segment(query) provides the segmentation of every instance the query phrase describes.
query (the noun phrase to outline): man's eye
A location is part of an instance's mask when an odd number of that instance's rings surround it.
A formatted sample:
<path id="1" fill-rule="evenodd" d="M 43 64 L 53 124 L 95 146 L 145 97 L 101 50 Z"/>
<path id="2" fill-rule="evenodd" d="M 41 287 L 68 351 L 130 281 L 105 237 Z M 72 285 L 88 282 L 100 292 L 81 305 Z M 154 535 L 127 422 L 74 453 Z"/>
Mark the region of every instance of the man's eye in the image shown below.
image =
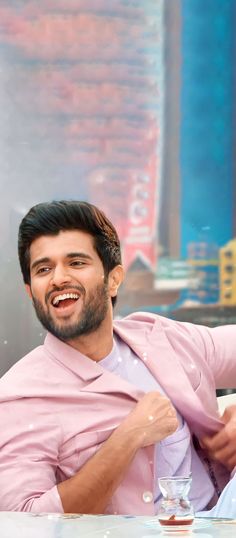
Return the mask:
<path id="1" fill-rule="evenodd" d="M 50 268 L 48 267 L 41 267 L 37 270 L 37 274 L 42 274 L 46 273 L 50 271 Z"/>
<path id="2" fill-rule="evenodd" d="M 83 266 L 84 264 L 85 263 L 79 260 L 75 260 L 71 262 L 70 265 L 73 266 Z"/>

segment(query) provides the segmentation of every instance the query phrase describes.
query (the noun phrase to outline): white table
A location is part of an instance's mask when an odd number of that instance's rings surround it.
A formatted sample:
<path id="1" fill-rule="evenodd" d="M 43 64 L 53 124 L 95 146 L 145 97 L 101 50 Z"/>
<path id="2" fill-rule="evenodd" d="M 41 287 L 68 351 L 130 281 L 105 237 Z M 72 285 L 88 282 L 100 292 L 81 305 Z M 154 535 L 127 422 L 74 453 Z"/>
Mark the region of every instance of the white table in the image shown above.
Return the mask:
<path id="1" fill-rule="evenodd" d="M 0 512 L 0 537 L 3 538 L 127 538 L 150 538 L 156 536 L 165 538 L 169 537 L 176 538 L 236 538 L 236 520 L 231 520 L 197 519 L 191 531 L 163 533 L 158 521 L 154 518 L 141 516 L 137 517 L 121 516 L 90 516 L 86 515 L 80 516 L 52 514 L 44 514 L 36 515 L 29 513 Z"/>

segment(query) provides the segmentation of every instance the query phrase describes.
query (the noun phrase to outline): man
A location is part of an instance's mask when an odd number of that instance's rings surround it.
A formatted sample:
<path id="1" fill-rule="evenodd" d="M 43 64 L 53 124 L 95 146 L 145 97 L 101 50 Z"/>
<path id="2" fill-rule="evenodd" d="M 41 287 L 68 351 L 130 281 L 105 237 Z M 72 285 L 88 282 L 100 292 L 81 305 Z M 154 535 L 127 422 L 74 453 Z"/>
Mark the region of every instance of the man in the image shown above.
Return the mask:
<path id="1" fill-rule="evenodd" d="M 45 342 L 13 366 L 0 381 L 0 484 L 0 509 L 21 511 L 140 514 L 155 514 L 160 496 L 157 477 L 193 474 L 191 499 L 197 511 L 214 506 L 236 463 L 235 444 L 235 408 L 231 407 L 221 420 L 218 415 L 215 387 L 234 387 L 236 376 L 235 344 L 236 332 L 233 326 L 212 329 L 174 321 L 144 313 L 136 313 L 113 324 L 112 308 L 115 303 L 118 289 L 123 279 L 119 240 L 115 229 L 102 212 L 94 206 L 84 202 L 63 201 L 35 205 L 23 219 L 19 231 L 19 259 L 27 292 L 32 300 L 37 316 L 48 331 Z"/>

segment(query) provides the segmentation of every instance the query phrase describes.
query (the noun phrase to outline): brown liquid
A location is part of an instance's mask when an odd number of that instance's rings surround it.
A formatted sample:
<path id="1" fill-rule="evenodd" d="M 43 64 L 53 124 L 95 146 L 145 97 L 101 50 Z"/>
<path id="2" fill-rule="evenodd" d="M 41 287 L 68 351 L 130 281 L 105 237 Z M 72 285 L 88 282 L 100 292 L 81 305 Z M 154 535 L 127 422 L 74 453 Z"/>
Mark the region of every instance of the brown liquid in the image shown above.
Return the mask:
<path id="1" fill-rule="evenodd" d="M 159 523 L 164 526 L 166 525 L 170 526 L 179 525 L 179 526 L 186 525 L 190 525 L 193 523 L 194 519 L 175 519 L 175 517 L 171 516 L 171 518 L 167 519 L 159 519 Z"/>

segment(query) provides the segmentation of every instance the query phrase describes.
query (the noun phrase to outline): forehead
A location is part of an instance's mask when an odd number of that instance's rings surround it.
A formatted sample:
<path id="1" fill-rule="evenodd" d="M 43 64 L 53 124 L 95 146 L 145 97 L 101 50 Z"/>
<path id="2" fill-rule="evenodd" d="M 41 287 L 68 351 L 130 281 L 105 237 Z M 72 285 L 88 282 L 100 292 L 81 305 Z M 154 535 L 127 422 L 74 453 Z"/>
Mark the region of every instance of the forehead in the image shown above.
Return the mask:
<path id="1" fill-rule="evenodd" d="M 30 247 L 30 263 L 39 258 L 46 257 L 50 258 L 57 257 L 66 257 L 70 253 L 82 252 L 87 254 L 94 258 L 98 257 L 94 245 L 94 238 L 89 234 L 85 232 L 77 230 L 60 231 L 58 235 L 45 235 L 39 237 L 33 241 Z"/>

